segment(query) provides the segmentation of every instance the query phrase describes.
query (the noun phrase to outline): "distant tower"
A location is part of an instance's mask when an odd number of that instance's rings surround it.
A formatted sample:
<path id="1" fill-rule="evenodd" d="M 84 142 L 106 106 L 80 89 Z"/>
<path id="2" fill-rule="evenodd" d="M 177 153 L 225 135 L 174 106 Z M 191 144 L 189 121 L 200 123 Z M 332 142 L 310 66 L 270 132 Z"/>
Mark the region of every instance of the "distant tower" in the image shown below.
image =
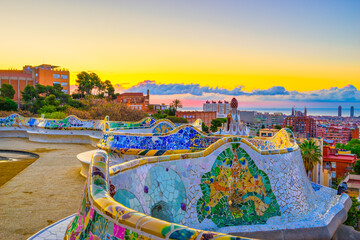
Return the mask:
<path id="1" fill-rule="evenodd" d="M 340 105 L 338 108 L 338 117 L 341 117 L 342 115 L 342 108 Z"/>
<path id="2" fill-rule="evenodd" d="M 307 110 L 306 105 L 304 111 L 304 116 L 307 116 Z"/>
<path id="3" fill-rule="evenodd" d="M 292 107 L 292 114 L 290 115 L 295 116 L 295 107 Z"/>
<path id="4" fill-rule="evenodd" d="M 234 98 L 232 99 L 230 104 L 233 118 L 234 122 L 236 120 L 239 120 L 237 119 L 237 115 L 238 101 L 235 99 L 237 98 Z"/>
<path id="5" fill-rule="evenodd" d="M 350 111 L 350 117 L 354 117 L 354 106 L 351 106 Z"/>

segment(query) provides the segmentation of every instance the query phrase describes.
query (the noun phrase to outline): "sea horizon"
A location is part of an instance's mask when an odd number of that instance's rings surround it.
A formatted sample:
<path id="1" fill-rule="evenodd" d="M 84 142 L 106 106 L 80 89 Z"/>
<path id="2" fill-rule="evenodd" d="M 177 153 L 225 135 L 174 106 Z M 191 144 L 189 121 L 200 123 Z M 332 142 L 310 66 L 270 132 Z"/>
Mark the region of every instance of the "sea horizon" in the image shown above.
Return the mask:
<path id="1" fill-rule="evenodd" d="M 307 115 L 310 116 L 338 116 L 338 109 L 337 107 L 335 108 L 307 108 Z M 285 114 L 286 115 L 290 115 L 292 110 L 291 106 L 290 108 L 238 108 L 238 110 L 243 111 L 255 111 L 263 113 L 267 112 L 269 113 L 273 113 L 280 112 Z M 182 111 L 201 111 L 204 109 L 201 107 L 185 107 L 178 110 Z M 350 108 L 343 108 L 342 111 L 342 117 L 350 117 Z M 356 108 L 354 112 L 354 117 L 359 117 L 359 113 L 357 113 Z M 295 108 L 296 111 L 304 111 L 304 108 Z"/>

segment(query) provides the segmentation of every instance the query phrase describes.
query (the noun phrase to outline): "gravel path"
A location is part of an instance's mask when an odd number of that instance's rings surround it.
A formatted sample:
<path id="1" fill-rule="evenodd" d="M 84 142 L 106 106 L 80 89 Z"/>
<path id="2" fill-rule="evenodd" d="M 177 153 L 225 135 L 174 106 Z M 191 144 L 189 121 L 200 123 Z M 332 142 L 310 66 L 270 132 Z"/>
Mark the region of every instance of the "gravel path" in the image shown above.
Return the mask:
<path id="1" fill-rule="evenodd" d="M 79 207 L 85 180 L 80 174 L 81 165 L 76 158 L 77 153 L 96 149 L 90 145 L 78 144 L 55 144 L 31 142 L 27 139 L 23 138 L 0 138 L 0 149 L 19 150 L 30 151 L 38 154 L 41 157 L 0 188 L 0 239 L 25 239 L 47 226 L 76 212 Z"/>

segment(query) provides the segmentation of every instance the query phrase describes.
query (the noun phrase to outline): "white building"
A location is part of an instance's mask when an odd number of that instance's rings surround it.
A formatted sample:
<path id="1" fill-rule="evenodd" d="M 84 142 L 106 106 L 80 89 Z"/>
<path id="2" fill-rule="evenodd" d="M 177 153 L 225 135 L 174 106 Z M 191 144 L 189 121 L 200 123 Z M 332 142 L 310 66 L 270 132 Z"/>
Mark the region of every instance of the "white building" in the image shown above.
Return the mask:
<path id="1" fill-rule="evenodd" d="M 217 101 L 219 102 L 213 101 L 205 101 L 207 102 L 203 104 L 203 111 L 206 112 L 215 111 L 217 114 L 217 118 L 226 118 L 226 117 L 230 112 L 230 103 L 227 101 Z"/>

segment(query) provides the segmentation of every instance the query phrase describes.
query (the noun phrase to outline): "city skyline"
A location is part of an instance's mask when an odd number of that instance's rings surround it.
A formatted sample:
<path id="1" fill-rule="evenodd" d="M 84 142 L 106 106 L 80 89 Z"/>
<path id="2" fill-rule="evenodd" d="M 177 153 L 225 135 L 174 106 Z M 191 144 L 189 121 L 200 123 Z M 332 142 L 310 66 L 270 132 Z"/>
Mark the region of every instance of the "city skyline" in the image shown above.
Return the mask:
<path id="1" fill-rule="evenodd" d="M 333 101 L 350 105 L 360 99 L 360 56 L 360 32 L 356 30 L 360 23 L 360 1 L 337 2 L 289 1 L 234 1 L 230 0 L 223 3 L 216 1 L 174 1 L 170 2 L 152 1 L 133 2 L 129 1 L 85 1 L 74 2 L 65 0 L 60 4 L 54 2 L 36 1 L 32 2 L 22 1 L 2 2 L 0 13 L 0 20 L 4 23 L 2 27 L 2 39 L 0 69 L 16 68 L 21 69 L 23 65 L 47 63 L 61 66 L 70 69 L 70 84 L 74 85 L 76 76 L 80 71 L 94 71 L 104 80 L 109 79 L 115 84 L 118 91 L 134 91 L 151 86 L 154 103 L 160 103 L 168 99 L 178 98 L 190 104 L 199 105 L 206 100 L 228 100 L 237 95 L 244 104 L 258 106 L 291 106 L 298 102 L 308 106 L 319 107 L 331 106 Z M 154 92 L 157 89 L 172 89 L 172 91 Z"/>

